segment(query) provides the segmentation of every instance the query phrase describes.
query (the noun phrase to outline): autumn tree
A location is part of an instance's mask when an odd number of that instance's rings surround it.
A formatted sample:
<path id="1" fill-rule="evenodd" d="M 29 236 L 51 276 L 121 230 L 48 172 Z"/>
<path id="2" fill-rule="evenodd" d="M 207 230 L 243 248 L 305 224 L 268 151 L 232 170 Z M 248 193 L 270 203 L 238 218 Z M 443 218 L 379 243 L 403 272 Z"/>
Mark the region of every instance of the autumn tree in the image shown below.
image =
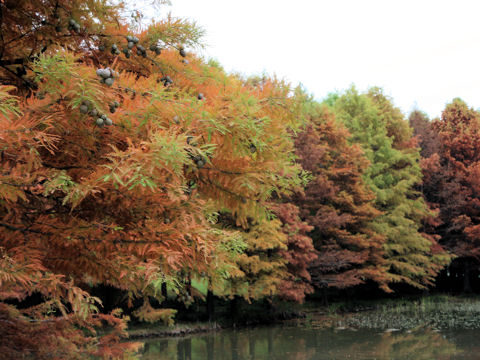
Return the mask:
<path id="1" fill-rule="evenodd" d="M 277 218 L 276 203 L 272 202 L 271 194 L 277 199 L 290 193 L 291 188 L 298 186 L 303 182 L 300 176 L 300 167 L 294 160 L 293 132 L 300 127 L 299 112 L 301 108 L 302 97 L 290 94 L 290 86 L 283 81 L 274 78 L 260 77 L 243 79 L 245 87 L 251 91 L 258 100 L 250 103 L 259 110 L 253 120 L 259 130 L 249 139 L 250 143 L 245 159 L 252 167 L 245 166 L 243 170 L 232 171 L 232 181 L 238 182 L 237 176 L 244 172 L 245 178 L 258 181 L 261 174 L 252 166 L 260 162 L 270 166 L 281 166 L 264 174 L 269 177 L 269 192 L 261 196 L 248 194 L 255 189 L 248 182 L 240 185 L 244 188 L 238 191 L 236 196 L 240 198 L 247 221 L 243 221 L 240 212 L 225 211 L 225 208 L 220 209 L 220 220 L 218 224 L 225 230 L 238 232 L 246 245 L 244 253 L 237 257 L 236 266 L 231 272 L 231 276 L 224 281 L 222 285 L 217 287 L 216 295 L 233 299 L 232 310 L 235 311 L 237 297 L 250 301 L 265 298 L 271 299 L 276 295 L 281 295 L 287 283 L 292 279 L 295 265 L 288 264 L 288 254 L 292 249 L 289 236 L 281 217 Z M 299 289 L 295 300 L 301 300 L 305 294 Z M 284 137 L 280 143 L 277 136 L 271 137 L 272 132 Z M 283 158 L 283 163 L 275 159 Z M 309 277 L 303 271 L 302 276 Z M 283 153 L 275 153 L 275 149 Z M 304 288 L 308 292 L 308 285 Z"/>
<path id="2" fill-rule="evenodd" d="M 307 294 L 313 293 L 313 288 L 311 284 L 311 276 L 308 268 L 317 257 L 316 252 L 311 239 L 307 234 L 314 228 L 300 219 L 300 209 L 291 201 L 286 200 L 270 205 L 274 213 L 282 223 L 282 231 L 287 236 L 285 249 L 281 251 L 281 255 L 286 262 L 286 273 L 279 286 L 278 293 L 279 297 L 286 300 L 298 302 L 303 302 Z"/>
<path id="3" fill-rule="evenodd" d="M 337 123 L 332 112 L 325 107 L 313 103 L 308 110 L 309 122 L 304 131 L 298 134 L 295 144 L 299 161 L 303 168 L 311 174 L 311 178 L 304 192 L 296 195 L 295 202 L 300 209 L 301 218 L 314 228 L 308 235 L 312 237 L 318 257 L 310 266 L 312 282 L 317 288 L 325 288 L 329 287 L 344 288 L 360 284 L 368 280 L 372 280 L 385 287 L 385 270 L 382 257 L 384 237 L 374 229 L 371 223 L 380 213 L 374 207 L 374 195 L 366 185 L 362 177 L 368 165 L 368 162 L 359 146 L 348 142 L 349 134 L 343 125 Z"/>
<path id="4" fill-rule="evenodd" d="M 439 142 L 438 151 L 423 161 L 424 180 L 423 189 L 426 198 L 439 213 L 439 222 L 432 227 L 431 231 L 441 236 L 440 243 L 458 257 L 457 262 L 463 266 L 464 284 L 464 291 L 470 291 L 470 271 L 479 269 L 480 249 L 478 241 L 480 233 L 479 214 L 479 183 L 480 153 L 478 146 L 480 139 L 480 114 L 471 108 L 463 101 L 459 99 L 455 99 L 443 110 L 441 118 L 431 123 Z"/>
<path id="5" fill-rule="evenodd" d="M 228 285 L 225 286 L 226 294 L 232 297 L 238 296 L 250 300 L 254 300 L 275 295 L 280 284 L 285 275 L 286 267 L 285 269 L 286 262 L 279 250 L 286 250 L 286 236 L 281 230 L 281 222 L 277 219 L 272 218 L 252 224 L 246 228 L 242 235 L 247 246 L 245 252 L 238 257 L 237 264 L 239 270 L 237 274 L 232 276 L 228 280 Z"/>
<path id="6" fill-rule="evenodd" d="M 360 94 L 353 86 L 339 97 L 333 106 L 336 116 L 349 130 L 351 134 L 350 142 L 360 144 L 370 164 L 364 175 L 364 179 L 375 194 L 375 206 L 382 214 L 373 221 L 375 230 L 386 237 L 383 249 L 390 283 L 402 282 L 421 289 L 432 285 L 436 275 L 449 260 L 449 256 L 437 246 L 434 239 L 422 233 L 422 219 L 431 215 L 416 185 L 421 182 L 421 173 L 418 150 L 408 138 L 410 130 L 400 117 L 398 109 L 388 104 L 390 100 L 377 89 L 370 90 L 367 94 Z"/>
<path id="7" fill-rule="evenodd" d="M 412 140 L 412 129 L 407 121 L 406 122 L 404 116 L 399 108 L 394 106 L 392 99 L 384 94 L 383 89 L 376 87 L 370 87 L 366 93 L 367 96 L 375 107 L 378 115 L 382 120 L 386 128 L 386 134 L 392 141 L 392 147 L 396 149 L 405 149 L 414 147 L 415 144 Z"/>
<path id="8" fill-rule="evenodd" d="M 193 23 L 169 17 L 155 21 L 146 27 L 131 25 L 122 15 L 122 5 L 111 5 L 104 1 L 1 1 L 0 86 L 0 134 L 2 170 L 0 174 L 0 332 L 7 335 L 1 345 L 21 356 L 50 359 L 127 356 L 136 344 L 117 342 L 125 334 L 126 320 L 117 309 L 109 314 L 101 314 L 101 300 L 90 295 L 92 285 L 106 284 L 128 292 L 130 299 L 144 298 L 144 305 L 133 314 L 141 320 L 171 322 L 174 312 L 169 309 L 152 309 L 148 297 L 161 298 L 161 285 L 168 281 L 178 293 L 184 292 L 182 274 L 206 273 L 213 279 L 231 277 L 245 245 L 263 247 L 274 233 L 284 248 L 285 239 L 279 226 L 268 222 L 267 204 L 272 193 L 284 194 L 297 181 L 298 168 L 292 161 L 293 143 L 290 130 L 298 125 L 287 108 L 292 101 L 288 87 L 266 80 L 261 87 L 251 87 L 237 76 L 226 74 L 221 68 L 196 57 L 193 52 L 200 41 L 201 32 Z M 245 239 L 217 224 L 221 210 L 232 214 L 236 225 L 245 228 L 257 223 Z M 21 301 L 33 294 L 41 294 L 41 301 L 26 308 L 16 308 L 12 301 Z M 95 327 L 106 321 L 115 327 L 114 331 L 100 338 L 96 338 Z"/>
<path id="9" fill-rule="evenodd" d="M 431 122 L 426 114 L 418 110 L 413 110 L 410 114 L 408 119 L 409 123 L 413 130 L 413 135 L 417 138 L 418 144 L 420 148 L 420 154 L 422 158 L 428 158 L 439 151 L 439 143 L 437 134 L 434 130 Z"/>

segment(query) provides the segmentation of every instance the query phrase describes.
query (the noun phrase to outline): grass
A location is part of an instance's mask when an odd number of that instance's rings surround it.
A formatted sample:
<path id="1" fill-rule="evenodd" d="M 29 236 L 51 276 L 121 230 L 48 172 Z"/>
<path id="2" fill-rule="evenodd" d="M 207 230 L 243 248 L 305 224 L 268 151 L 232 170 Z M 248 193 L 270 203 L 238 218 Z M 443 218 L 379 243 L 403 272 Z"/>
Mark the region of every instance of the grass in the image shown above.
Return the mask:
<path id="1" fill-rule="evenodd" d="M 410 330 L 420 327 L 427 327 L 440 330 L 453 329 L 480 329 L 480 296 L 465 297 L 442 295 L 433 295 L 423 297 L 395 299 L 385 299 L 370 301 L 348 301 L 331 303 L 328 307 L 322 306 L 312 302 L 301 305 L 288 303 L 278 304 L 274 317 L 278 321 L 289 318 L 288 313 L 301 313 L 306 317 L 296 317 L 284 323 L 296 326 L 305 326 L 314 328 L 353 329 L 372 329 L 385 331 L 404 330 Z M 138 338 L 156 336 L 179 336 L 219 329 L 219 323 L 222 327 L 230 325 L 222 321 L 229 317 L 228 304 L 217 304 L 215 309 L 218 323 L 187 321 L 180 322 L 171 327 L 158 324 L 131 324 L 129 331 L 132 338 Z M 242 319 L 252 319 L 262 323 L 272 322 L 271 315 L 260 305 L 243 305 L 239 314 Z M 255 325 L 255 322 L 245 324 Z"/>
<path id="2" fill-rule="evenodd" d="M 406 330 L 415 328 L 419 326 L 427 326 L 437 329 L 480 329 L 480 297 L 455 297 L 444 295 L 436 295 L 414 299 L 401 299 L 370 302 L 339 303 L 331 305 L 323 316 L 325 322 L 334 327 L 364 328 L 385 330 L 390 329 Z"/>

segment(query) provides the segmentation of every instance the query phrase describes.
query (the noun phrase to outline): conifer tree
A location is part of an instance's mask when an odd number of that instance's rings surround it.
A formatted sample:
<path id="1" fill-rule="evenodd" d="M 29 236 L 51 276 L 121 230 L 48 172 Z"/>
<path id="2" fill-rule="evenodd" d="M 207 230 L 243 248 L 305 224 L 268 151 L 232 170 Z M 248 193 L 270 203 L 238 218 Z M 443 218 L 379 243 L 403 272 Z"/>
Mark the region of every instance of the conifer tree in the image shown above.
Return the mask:
<path id="1" fill-rule="evenodd" d="M 286 262 L 286 274 L 279 286 L 279 297 L 286 300 L 299 302 L 303 302 L 307 294 L 313 293 L 313 288 L 311 285 L 311 276 L 308 268 L 317 257 L 316 252 L 311 239 L 307 234 L 314 228 L 300 219 L 300 210 L 296 205 L 289 201 L 285 200 L 284 202 L 272 204 L 271 207 L 274 213 L 282 223 L 282 231 L 287 237 L 286 243 L 287 248 L 281 251 L 281 255 Z"/>
<path id="2" fill-rule="evenodd" d="M 418 144 L 420 148 L 420 154 L 422 158 L 428 158 L 439 151 L 439 142 L 437 134 L 434 130 L 431 122 L 426 114 L 418 110 L 415 110 L 410 113 L 409 118 L 409 123 L 413 130 L 413 135 L 417 138 Z"/>
<path id="3" fill-rule="evenodd" d="M 376 87 L 368 88 L 366 95 L 375 107 L 379 116 L 385 124 L 388 138 L 392 139 L 392 147 L 396 149 L 401 149 L 401 150 L 414 147 L 415 144 L 412 140 L 412 129 L 409 124 L 405 119 L 400 109 L 394 106 L 392 99 L 384 94 L 383 89 Z"/>
<path id="4" fill-rule="evenodd" d="M 375 89 L 368 94 L 359 94 L 355 88 L 350 88 L 334 103 L 334 110 L 337 117 L 351 132 L 351 142 L 360 144 L 371 164 L 365 173 L 364 178 L 376 196 L 375 207 L 382 213 L 373 223 L 377 232 L 383 234 L 386 238 L 383 248 L 390 283 L 402 282 L 421 289 L 432 285 L 436 274 L 449 260 L 449 256 L 438 247 L 433 238 L 427 236 L 421 232 L 421 220 L 431 215 L 421 195 L 415 188 L 421 181 L 421 174 L 418 149 L 414 148 L 407 137 L 408 132 L 398 116 L 399 112 L 392 106 L 388 104 L 388 99 Z M 393 138 L 394 131 L 389 135 L 389 129 L 403 129 L 399 137 Z"/>
<path id="5" fill-rule="evenodd" d="M 300 175 L 300 166 L 294 162 L 294 146 L 292 134 L 301 127 L 301 104 L 304 98 L 299 94 L 290 95 L 290 86 L 282 81 L 265 77 L 254 77 L 244 80 L 245 86 L 255 94 L 258 100 L 256 107 L 260 110 L 254 121 L 261 129 L 250 141 L 249 152 L 244 158 L 254 164 L 260 161 L 270 166 L 278 166 L 267 173 L 270 192 L 262 195 L 249 196 L 249 190 L 255 190 L 245 183 L 241 199 L 243 204 L 250 205 L 250 212 L 246 213 L 246 222 L 240 219 L 241 212 L 222 212 L 223 218 L 219 223 L 223 228 L 238 231 L 246 246 L 244 253 L 237 257 L 236 268 L 231 270 L 232 276 L 226 280 L 218 294 L 232 298 L 242 297 L 248 301 L 279 295 L 280 289 L 285 288 L 286 282 L 292 276 L 287 265 L 289 250 L 289 234 L 286 234 L 284 225 L 275 215 L 276 203 L 272 203 L 272 197 L 279 199 L 290 193 L 292 188 L 299 187 L 303 180 Z M 245 167 L 245 176 L 257 181 L 260 173 Z M 269 150 L 280 149 L 281 155 Z M 297 294 L 296 299 L 300 300 L 304 296 Z M 273 137 L 268 129 L 277 134 Z M 284 162 L 278 162 L 281 157 Z M 283 136 L 279 143 L 279 136 Z M 238 171 L 231 173 L 238 175 Z M 308 285 L 304 288 L 308 291 Z M 246 205 L 244 209 L 249 209 Z"/>
<path id="6" fill-rule="evenodd" d="M 439 221 L 430 229 L 434 233 L 440 235 L 440 243 L 459 258 L 456 260 L 464 266 L 464 291 L 470 291 L 470 271 L 479 267 L 480 251 L 478 240 L 480 226 L 478 209 L 480 190 L 479 184 L 480 152 L 478 145 L 480 138 L 480 114 L 471 108 L 463 101 L 455 98 L 444 110 L 440 119 L 433 122 L 432 126 L 439 141 L 438 152 L 423 161 L 424 181 L 423 190 L 426 198 L 439 213 Z"/>
<path id="7" fill-rule="evenodd" d="M 234 214 L 236 225 L 246 227 L 251 217 L 256 225 L 265 222 L 268 214 L 267 205 L 272 192 L 282 194 L 298 181 L 298 167 L 292 162 L 293 144 L 290 135 L 297 121 L 288 110 L 291 99 L 289 87 L 267 80 L 260 88 L 251 86 L 237 76 L 226 74 L 217 64 L 205 62 L 193 54 L 203 33 L 193 23 L 169 17 L 155 21 L 147 27 L 131 25 L 122 15 L 122 7 L 103 0 L 1 1 L 0 86 L 0 267 L 0 333 L 9 334 L 2 346 L 17 350 L 18 357 L 55 358 L 126 357 L 136 344 L 118 342 L 125 333 L 127 319 L 117 309 L 109 314 L 101 314 L 101 300 L 90 295 L 91 286 L 105 284 L 124 290 L 132 301 L 136 297 L 144 299 L 144 305 L 132 314 L 142 320 L 171 322 L 174 312 L 170 309 L 152 309 L 148 297 L 161 298 L 161 285 L 167 281 L 175 291 L 183 293 L 183 273 L 207 273 L 213 278 L 227 277 L 245 247 L 242 238 L 216 224 L 220 210 Z M 11 304 L 11 300 L 22 301 L 39 292 L 43 301 L 20 309 Z M 98 339 L 94 328 L 103 322 L 110 322 L 115 331 Z M 257 230 L 261 236 L 245 239 L 254 248 L 256 240 L 268 242 L 269 227 Z M 280 228 L 274 230 L 282 243 L 284 238 Z"/>
<path id="8" fill-rule="evenodd" d="M 363 177 L 368 165 L 368 161 L 359 146 L 348 142 L 350 135 L 343 125 L 336 122 L 333 113 L 325 107 L 313 104 L 308 111 L 310 121 L 305 130 L 299 133 L 295 144 L 300 163 L 312 176 L 303 194 L 297 194 L 295 202 L 300 208 L 302 218 L 314 227 L 310 233 L 319 257 L 310 266 L 312 282 L 318 289 L 328 287 L 345 288 L 363 283 L 367 280 L 376 281 L 381 287 L 386 288 L 385 267 L 383 257 L 384 236 L 375 229 L 372 223 L 381 213 L 374 208 L 374 195 L 366 185 Z"/>

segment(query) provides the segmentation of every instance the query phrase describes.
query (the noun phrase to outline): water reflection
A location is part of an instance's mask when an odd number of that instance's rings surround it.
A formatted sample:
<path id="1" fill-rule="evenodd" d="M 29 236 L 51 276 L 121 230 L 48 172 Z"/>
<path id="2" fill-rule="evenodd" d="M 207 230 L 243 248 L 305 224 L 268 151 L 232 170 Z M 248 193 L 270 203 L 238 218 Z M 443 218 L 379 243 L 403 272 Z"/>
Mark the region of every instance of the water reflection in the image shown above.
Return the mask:
<path id="1" fill-rule="evenodd" d="M 480 358 L 480 331 L 438 332 L 424 327 L 410 332 L 399 332 L 383 333 L 367 330 L 355 331 L 349 330 L 339 331 L 302 328 L 269 327 L 261 328 L 223 331 L 184 338 L 173 338 L 153 339 L 146 342 L 141 359 L 189 360 L 249 360 L 276 359 L 280 360 L 341 359 L 395 359 L 399 360 L 412 359 L 435 359 L 439 360 L 454 359 L 472 360 Z"/>

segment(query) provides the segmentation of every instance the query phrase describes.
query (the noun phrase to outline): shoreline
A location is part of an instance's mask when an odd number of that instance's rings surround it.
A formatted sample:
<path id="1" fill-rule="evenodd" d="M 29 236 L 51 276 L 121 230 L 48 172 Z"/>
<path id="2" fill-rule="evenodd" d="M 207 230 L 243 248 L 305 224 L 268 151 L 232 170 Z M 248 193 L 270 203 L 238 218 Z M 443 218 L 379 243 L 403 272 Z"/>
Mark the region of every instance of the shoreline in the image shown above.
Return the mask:
<path id="1" fill-rule="evenodd" d="M 222 329 L 226 328 L 221 326 L 217 323 L 206 324 L 190 323 L 180 323 L 170 328 L 165 326 L 153 327 L 149 326 L 141 327 L 141 325 L 137 325 L 133 330 L 127 330 L 129 335 L 128 339 L 133 340 L 154 338 L 167 337 L 182 337 L 190 335 L 198 334 L 222 330 Z"/>
<path id="2" fill-rule="evenodd" d="M 188 322 L 180 322 L 172 327 L 150 324 L 136 324 L 128 331 L 130 340 L 146 339 L 161 337 L 181 337 L 232 328 L 244 328 L 271 325 L 278 325 L 308 327 L 319 329 L 348 330 L 373 329 L 381 331 L 393 331 L 410 330 L 420 326 L 427 326 L 437 329 L 445 330 L 452 329 L 480 329 L 480 296 L 458 297 L 443 295 L 433 295 L 416 299 L 399 299 L 379 301 L 355 301 L 334 303 L 327 307 L 312 303 L 309 303 L 302 307 L 298 317 L 287 320 L 282 319 L 266 324 L 255 324 L 236 326 L 220 324 L 219 322 L 210 323 Z"/>

